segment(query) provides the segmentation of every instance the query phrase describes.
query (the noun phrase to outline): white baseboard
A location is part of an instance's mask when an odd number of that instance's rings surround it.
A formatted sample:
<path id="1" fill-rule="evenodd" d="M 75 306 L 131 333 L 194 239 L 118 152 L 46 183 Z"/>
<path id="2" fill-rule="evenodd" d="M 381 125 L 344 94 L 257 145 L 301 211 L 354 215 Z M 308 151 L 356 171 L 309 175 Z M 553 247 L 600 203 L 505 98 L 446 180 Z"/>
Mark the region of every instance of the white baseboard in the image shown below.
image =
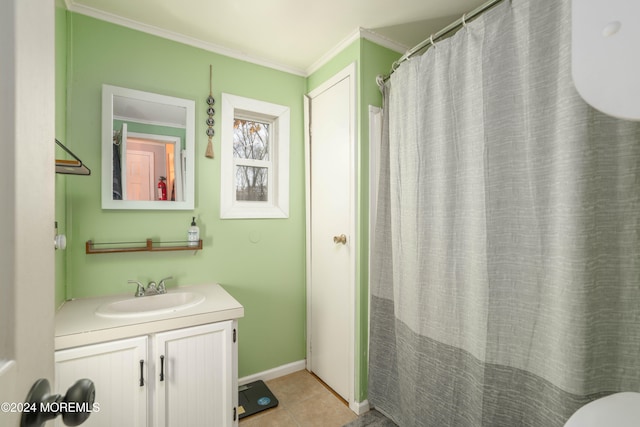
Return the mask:
<path id="1" fill-rule="evenodd" d="M 306 360 L 298 361 L 283 365 L 272 369 L 247 376 L 238 379 L 238 385 L 242 385 L 250 383 L 258 380 L 267 381 L 273 379 L 296 372 L 302 370 L 306 368 Z"/>
<path id="2" fill-rule="evenodd" d="M 301 360 L 287 364 L 268 370 L 240 378 L 239 377 L 238 384 L 239 386 L 260 380 L 267 381 L 296 372 L 306 369 L 306 360 Z M 361 402 L 350 402 L 349 407 L 356 415 L 360 415 L 370 410 L 370 406 L 368 400 L 365 400 Z"/>
<path id="3" fill-rule="evenodd" d="M 351 402 L 349 406 L 352 411 L 357 415 L 361 415 L 370 410 L 370 406 L 368 400 L 365 399 L 364 401 L 360 402 Z"/>

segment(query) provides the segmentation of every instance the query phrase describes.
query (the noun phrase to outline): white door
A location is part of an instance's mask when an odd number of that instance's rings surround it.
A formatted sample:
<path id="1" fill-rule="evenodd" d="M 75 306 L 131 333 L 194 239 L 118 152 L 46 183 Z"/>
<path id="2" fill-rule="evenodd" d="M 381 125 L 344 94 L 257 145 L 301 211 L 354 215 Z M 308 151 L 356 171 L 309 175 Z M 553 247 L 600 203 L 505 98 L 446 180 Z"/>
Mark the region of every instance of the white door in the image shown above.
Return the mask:
<path id="1" fill-rule="evenodd" d="M 97 391 L 96 399 L 100 410 L 93 413 L 82 426 L 91 427 L 109 427 L 114 426 L 147 427 L 148 399 L 150 380 L 148 373 L 148 359 L 147 354 L 148 342 L 146 336 L 127 339 L 57 351 L 55 355 L 55 370 L 56 392 L 63 395 L 79 378 L 91 378 Z M 60 427 L 65 426 L 59 416 L 54 425 Z"/>
<path id="2" fill-rule="evenodd" d="M 157 427 L 168 427 L 197 426 L 204 427 L 228 427 L 237 425 L 237 409 L 238 389 L 236 380 L 237 372 L 234 363 L 234 331 L 237 327 L 234 321 L 221 322 L 160 333 L 155 336 L 154 357 L 156 381 Z"/>
<path id="3" fill-rule="evenodd" d="M 54 3 L 49 0 L 9 0 L 0 2 L 0 128 L 2 132 L 0 163 L 0 196 L 3 206 L 0 211 L 0 321 L 0 426 L 18 426 L 21 414 L 17 411 L 19 403 L 24 401 L 34 382 L 41 378 L 53 382 L 54 300 L 54 194 L 55 190 L 54 73 Z"/>
<path id="4" fill-rule="evenodd" d="M 308 213 L 308 368 L 348 402 L 353 404 L 354 386 L 355 272 L 356 247 L 355 224 L 356 219 L 355 204 L 355 146 L 356 142 L 355 97 L 355 65 L 352 65 L 309 94 L 307 103 L 308 149 L 307 171 Z"/>
<path id="5" fill-rule="evenodd" d="M 155 173 L 154 162 L 154 152 L 127 149 L 127 155 L 126 174 L 127 200 L 156 200 L 157 198 L 154 192 L 154 177 Z"/>

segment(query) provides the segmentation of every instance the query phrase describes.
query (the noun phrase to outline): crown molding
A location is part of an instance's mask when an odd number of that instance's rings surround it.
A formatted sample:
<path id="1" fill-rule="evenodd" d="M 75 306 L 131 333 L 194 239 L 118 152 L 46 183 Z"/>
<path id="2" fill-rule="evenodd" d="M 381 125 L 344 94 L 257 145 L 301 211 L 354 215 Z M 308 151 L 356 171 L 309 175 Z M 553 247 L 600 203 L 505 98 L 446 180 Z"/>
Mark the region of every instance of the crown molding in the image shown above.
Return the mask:
<path id="1" fill-rule="evenodd" d="M 410 48 L 379 34 L 372 30 L 357 28 L 344 39 L 323 55 L 309 67 L 304 70 L 245 54 L 239 51 L 174 32 L 109 13 L 93 8 L 75 3 L 74 0 L 64 0 L 67 10 L 124 27 L 136 30 L 170 40 L 232 58 L 292 74 L 304 77 L 308 77 L 332 59 L 355 41 L 362 38 L 402 54 Z"/>
<path id="2" fill-rule="evenodd" d="M 374 43 L 399 53 L 403 54 L 410 48 L 385 37 L 371 30 L 365 29 L 360 27 L 356 29 L 340 42 L 321 57 L 308 68 L 306 70 L 305 75 L 308 77 L 330 61 L 341 52 L 354 42 L 362 38 L 366 39 Z"/>
<path id="3" fill-rule="evenodd" d="M 211 52 L 247 62 L 281 71 L 295 75 L 306 77 L 304 70 L 287 66 L 243 53 L 239 51 L 174 32 L 109 13 L 93 8 L 77 4 L 72 0 L 65 0 L 66 7 L 69 11 L 80 14 L 125 27 L 184 44 Z"/>
<path id="4" fill-rule="evenodd" d="M 361 28 L 359 29 L 361 37 L 381 46 L 402 54 L 403 54 L 412 47 L 403 44 L 382 35 L 378 33 L 373 30 Z"/>

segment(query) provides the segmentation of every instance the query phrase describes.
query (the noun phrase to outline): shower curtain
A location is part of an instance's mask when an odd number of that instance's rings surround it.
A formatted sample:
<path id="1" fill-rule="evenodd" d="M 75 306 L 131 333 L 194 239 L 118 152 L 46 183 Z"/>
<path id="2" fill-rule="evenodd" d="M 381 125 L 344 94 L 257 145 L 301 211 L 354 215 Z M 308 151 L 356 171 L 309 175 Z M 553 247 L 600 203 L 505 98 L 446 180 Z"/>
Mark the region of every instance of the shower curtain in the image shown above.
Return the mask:
<path id="1" fill-rule="evenodd" d="M 570 66 L 570 0 L 507 0 L 466 25 L 455 36 L 437 43 L 423 55 L 402 63 L 383 88 L 385 103 L 375 246 L 372 252 L 369 402 L 402 426 L 560 427 L 583 404 L 612 392 L 640 390 L 640 124 L 608 117 L 585 104 L 573 88 Z"/>

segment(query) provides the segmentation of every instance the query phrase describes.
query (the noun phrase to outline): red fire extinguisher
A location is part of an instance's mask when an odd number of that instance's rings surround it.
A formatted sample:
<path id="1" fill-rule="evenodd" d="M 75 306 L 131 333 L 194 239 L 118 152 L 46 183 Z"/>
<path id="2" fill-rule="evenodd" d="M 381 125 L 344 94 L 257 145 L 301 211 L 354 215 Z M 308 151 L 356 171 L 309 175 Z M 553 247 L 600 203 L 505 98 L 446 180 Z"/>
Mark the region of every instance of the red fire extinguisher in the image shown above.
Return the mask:
<path id="1" fill-rule="evenodd" d="M 166 177 L 160 176 L 159 181 L 157 185 L 158 189 L 158 200 L 167 200 L 167 187 L 164 181 L 166 181 Z"/>

